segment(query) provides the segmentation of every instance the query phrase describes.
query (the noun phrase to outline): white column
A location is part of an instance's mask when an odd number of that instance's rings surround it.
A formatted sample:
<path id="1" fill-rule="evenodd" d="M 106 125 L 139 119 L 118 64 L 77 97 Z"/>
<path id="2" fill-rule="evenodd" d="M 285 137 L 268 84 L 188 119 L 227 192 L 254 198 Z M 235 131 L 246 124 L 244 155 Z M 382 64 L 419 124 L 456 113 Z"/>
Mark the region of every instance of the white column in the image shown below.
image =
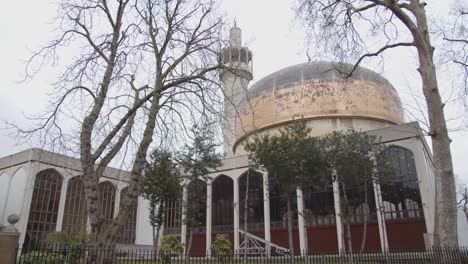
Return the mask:
<path id="1" fill-rule="evenodd" d="M 271 242 L 271 220 L 270 213 L 269 192 L 269 185 L 268 174 L 264 171 L 262 175 L 263 177 L 263 189 L 264 209 L 264 238 L 266 241 Z M 270 252 L 270 246 L 266 244 L 266 250 L 268 256 Z"/>
<path id="2" fill-rule="evenodd" d="M 10 175 L 10 172 L 7 170 L 6 176 L 4 175 L 1 177 L 8 177 L 8 179 L 6 185 L 6 189 L 4 185 L 4 187 L 6 191 L 7 192 L 3 194 L 4 196 L 4 200 L 0 202 L 4 204 L 0 204 L 1 208 L 0 213 L 0 225 L 3 224 L 4 226 L 8 226 L 9 224 L 7 220 L 8 215 L 5 215 L 6 213 L 9 196 L 10 196 L 11 184 L 12 181 L 15 173 L 14 173 Z"/>
<path id="3" fill-rule="evenodd" d="M 211 257 L 211 252 L 212 232 L 212 182 L 208 182 L 210 183 L 207 183 L 206 204 L 206 246 L 207 258 Z"/>
<path id="4" fill-rule="evenodd" d="M 388 252 L 388 242 L 386 228 L 384 213 L 385 210 L 382 199 L 380 185 L 373 181 L 374 194 L 375 198 L 376 205 L 376 209 L 378 224 L 379 231 L 380 241 L 382 252 Z"/>
<path id="5" fill-rule="evenodd" d="M 64 210 L 65 205 L 66 201 L 67 192 L 69 179 L 68 178 L 66 179 L 64 178 L 62 183 L 60 199 L 59 204 L 58 213 L 57 217 L 56 230 L 57 232 L 62 231 L 63 224 Z"/>
<path id="6" fill-rule="evenodd" d="M 116 218 L 119 212 L 120 206 L 121 191 L 122 190 L 117 187 L 119 186 L 115 186 L 116 188 L 116 192 L 114 206 L 114 216 L 113 214 L 114 219 Z"/>
<path id="7" fill-rule="evenodd" d="M 237 177 L 235 180 L 234 178 L 233 191 L 233 199 L 234 197 L 233 206 L 234 226 L 234 252 L 237 253 L 239 249 L 239 182 Z"/>
<path id="8" fill-rule="evenodd" d="M 27 173 L 27 182 L 26 186 L 25 195 L 23 202 L 19 223 L 18 223 L 20 234 L 19 244 L 22 246 L 24 242 L 26 233 L 27 225 L 29 217 L 30 210 L 35 181 L 36 175 L 39 171 L 39 162 L 29 162 Z"/>
<path id="9" fill-rule="evenodd" d="M 307 241 L 306 234 L 307 234 L 305 226 L 304 215 L 304 207 L 303 194 L 302 190 L 298 186 L 296 189 L 297 200 L 298 218 L 298 231 L 300 247 L 300 252 L 302 256 L 306 255 L 307 247 Z"/>
<path id="10" fill-rule="evenodd" d="M 92 232 L 92 229 L 90 217 L 89 216 L 87 217 L 86 230 L 89 234 L 90 233 Z"/>
<path id="11" fill-rule="evenodd" d="M 186 219 L 187 209 L 187 187 L 185 186 L 183 187 L 182 198 L 182 216 L 181 235 L 181 243 L 183 246 L 183 252 L 184 256 L 186 252 L 187 242 L 186 244 L 187 232 L 187 223 Z"/>
<path id="12" fill-rule="evenodd" d="M 343 228 L 341 214 L 340 199 L 339 190 L 339 186 L 338 182 L 334 181 L 333 184 L 334 203 L 336 220 L 337 235 L 338 241 L 338 249 L 340 253 L 345 253 L 345 246 L 343 236 Z"/>
<path id="13" fill-rule="evenodd" d="M 160 227 L 158 232 L 159 232 L 158 240 L 157 243 L 157 247 L 159 251 L 161 245 L 163 234 L 164 236 L 164 220 Z"/>
<path id="14" fill-rule="evenodd" d="M 430 237 L 429 241 L 425 239 L 426 246 L 433 246 L 434 225 L 435 203 L 434 199 L 435 193 L 435 184 L 433 176 L 430 175 L 431 172 L 427 170 L 434 167 L 432 164 L 428 163 L 427 157 L 425 155 L 425 151 L 420 139 L 413 138 L 410 142 L 406 142 L 403 144 L 401 146 L 410 150 L 414 157 L 415 167 L 419 185 L 419 189 L 421 198 L 426 227 L 426 237 Z"/>

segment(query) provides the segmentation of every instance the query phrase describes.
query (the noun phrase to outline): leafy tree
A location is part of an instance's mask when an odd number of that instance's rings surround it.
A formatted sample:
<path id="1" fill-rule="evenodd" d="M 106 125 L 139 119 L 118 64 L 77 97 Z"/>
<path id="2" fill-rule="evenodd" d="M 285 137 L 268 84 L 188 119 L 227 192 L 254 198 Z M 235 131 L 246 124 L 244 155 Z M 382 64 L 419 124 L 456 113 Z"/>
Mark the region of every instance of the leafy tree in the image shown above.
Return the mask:
<path id="1" fill-rule="evenodd" d="M 378 143 L 378 139 L 374 136 L 361 132 L 349 130 L 351 131 L 336 131 L 331 133 L 324 138 L 326 149 L 327 160 L 329 164 L 328 171 L 334 180 L 338 183 L 340 194 L 340 202 L 341 216 L 344 221 L 344 237 L 348 244 L 348 251 L 352 251 L 350 224 L 350 219 L 355 212 L 355 207 L 364 205 L 363 211 L 364 221 L 363 238 L 361 242 L 361 253 L 364 249 L 367 235 L 368 209 L 368 192 L 372 187 L 373 182 L 382 182 L 386 180 L 394 174 L 394 170 L 384 152 L 386 146 Z M 364 201 L 350 201 L 349 194 L 351 189 L 355 189 L 358 194 L 364 194 Z"/>
<path id="2" fill-rule="evenodd" d="M 279 135 L 264 135 L 246 143 L 245 149 L 250 152 L 250 158 L 252 163 L 265 169 L 269 173 L 269 178 L 276 182 L 280 188 L 280 194 L 286 199 L 287 209 L 289 250 L 291 250 L 291 261 L 294 262 L 294 248 L 292 236 L 292 214 L 291 197 L 290 192 L 298 187 L 302 187 L 307 185 L 322 177 L 323 173 L 322 169 L 326 164 L 323 154 L 323 146 L 319 139 L 309 136 L 311 129 L 306 126 L 305 122 L 296 121 L 281 131 Z"/>
<path id="3" fill-rule="evenodd" d="M 405 48 L 413 50 L 417 53 L 418 60 L 414 68 L 418 70 L 422 84 L 421 89 L 427 107 L 428 135 L 431 139 L 434 161 L 435 195 L 435 206 L 434 221 L 435 225 L 434 238 L 435 245 L 446 246 L 453 246 L 458 244 L 457 230 L 456 193 L 449 135 L 444 111 L 445 103 L 441 96 L 437 78 L 436 64 L 434 60 L 434 52 L 438 50 L 433 45 L 434 35 L 429 23 L 430 18 L 426 12 L 426 7 L 431 3 L 421 0 L 298 0 L 299 4 L 297 11 L 301 16 L 311 34 L 310 38 L 316 47 L 321 56 L 329 55 L 343 62 L 349 62 L 354 64 L 350 67 L 340 67 L 340 71 L 350 77 L 353 73 L 364 60 L 381 56 L 384 52 L 397 48 Z M 467 72 L 466 55 L 466 6 L 460 4 L 455 10 L 456 18 L 454 23 L 450 28 L 453 32 L 441 31 L 442 55 L 449 61 L 462 68 L 462 74 L 453 78 L 462 78 L 466 81 Z M 372 35 L 372 41 L 367 41 L 366 35 Z M 463 85 L 462 93 L 466 95 L 466 85 Z M 452 48 L 450 52 L 446 52 L 446 48 Z"/>
<path id="4" fill-rule="evenodd" d="M 150 160 L 145 165 L 144 173 L 143 190 L 142 188 L 143 197 L 149 201 L 149 219 L 152 227 L 153 241 L 153 246 L 156 250 L 158 243 L 160 234 L 159 231 L 163 223 L 164 218 L 164 214 L 167 204 L 171 200 L 175 200 L 179 198 L 181 194 L 180 190 L 181 186 L 181 180 L 179 170 L 169 151 L 155 149 L 150 156 Z"/>
<path id="5" fill-rule="evenodd" d="M 218 146 L 214 140 L 214 134 L 211 122 L 202 122 L 200 126 L 195 126 L 191 129 L 194 136 L 192 144 L 186 144 L 183 151 L 179 154 L 179 164 L 183 167 L 184 173 L 188 178 L 188 199 L 187 204 L 184 205 L 186 209 L 184 220 L 190 230 L 190 235 L 187 247 L 186 254 L 188 256 L 190 252 L 193 235 L 193 229 L 203 223 L 203 217 L 206 206 L 206 191 L 205 186 L 207 186 L 200 181 L 201 178 L 205 182 L 207 181 L 209 172 L 220 166 L 222 157 L 216 150 Z"/>

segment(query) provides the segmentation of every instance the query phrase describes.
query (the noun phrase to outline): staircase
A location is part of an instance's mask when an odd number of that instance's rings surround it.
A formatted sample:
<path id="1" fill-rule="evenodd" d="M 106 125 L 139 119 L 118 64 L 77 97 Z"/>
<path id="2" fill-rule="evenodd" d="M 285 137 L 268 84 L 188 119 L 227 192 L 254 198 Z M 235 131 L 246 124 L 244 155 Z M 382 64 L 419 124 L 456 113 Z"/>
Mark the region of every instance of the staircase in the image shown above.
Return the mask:
<path id="1" fill-rule="evenodd" d="M 239 229 L 239 233 L 245 237 L 240 245 L 238 253 L 240 255 L 246 254 L 247 255 L 269 255 L 271 252 L 272 248 L 276 254 L 281 255 L 290 255 L 290 250 L 286 248 L 280 246 L 271 242 L 269 242 L 253 234 L 244 231 Z"/>

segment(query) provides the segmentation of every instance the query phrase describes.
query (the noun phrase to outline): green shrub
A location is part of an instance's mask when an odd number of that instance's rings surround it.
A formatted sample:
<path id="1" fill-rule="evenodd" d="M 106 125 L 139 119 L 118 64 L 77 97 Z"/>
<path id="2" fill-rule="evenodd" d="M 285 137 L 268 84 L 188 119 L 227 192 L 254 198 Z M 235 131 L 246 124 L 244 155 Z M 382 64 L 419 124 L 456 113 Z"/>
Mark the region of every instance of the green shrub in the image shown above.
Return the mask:
<path id="1" fill-rule="evenodd" d="M 66 244 L 69 240 L 69 238 L 67 234 L 63 232 L 51 232 L 46 235 L 45 240 L 48 245 Z"/>
<path id="2" fill-rule="evenodd" d="M 35 264 L 39 263 L 44 264 L 63 264 L 64 262 L 64 258 L 62 255 L 53 253 L 43 252 L 37 251 L 33 251 L 29 253 L 20 257 L 20 263 L 25 264 Z"/>
<path id="3" fill-rule="evenodd" d="M 89 233 L 84 229 L 77 232 L 70 236 L 63 232 L 52 232 L 48 234 L 45 239 L 49 249 L 61 253 L 66 254 L 67 264 L 75 264 L 80 262 L 81 258 L 85 255 L 86 251 L 86 245 L 92 241 L 93 235 Z"/>
<path id="4" fill-rule="evenodd" d="M 231 255 L 232 249 L 232 245 L 227 235 L 223 234 L 218 234 L 212 244 L 212 250 L 214 254 L 221 264 L 222 263 L 227 263 L 229 260 Z"/>
<path id="5" fill-rule="evenodd" d="M 171 256 L 175 254 L 180 254 L 183 250 L 183 248 L 180 242 L 176 237 L 172 236 L 163 236 L 161 242 L 160 252 L 161 260 L 163 264 L 169 264 L 171 261 Z"/>
<path id="6" fill-rule="evenodd" d="M 85 256 L 86 250 L 86 245 L 92 241 L 93 235 L 92 233 L 89 233 L 85 230 L 80 230 L 72 236 L 69 242 L 70 245 L 69 245 L 67 257 L 67 263 L 70 264 L 80 263 L 81 258 Z"/>

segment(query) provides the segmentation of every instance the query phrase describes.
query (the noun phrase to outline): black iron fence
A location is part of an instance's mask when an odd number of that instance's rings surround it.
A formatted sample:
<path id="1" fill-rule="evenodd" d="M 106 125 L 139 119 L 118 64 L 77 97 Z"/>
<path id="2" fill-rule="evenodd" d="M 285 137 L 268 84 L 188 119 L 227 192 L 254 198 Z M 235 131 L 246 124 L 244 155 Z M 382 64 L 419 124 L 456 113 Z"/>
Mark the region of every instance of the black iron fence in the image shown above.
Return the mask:
<path id="1" fill-rule="evenodd" d="M 433 248 L 417 251 L 402 251 L 363 253 L 348 253 L 338 254 L 334 252 L 325 253 L 325 252 L 305 254 L 292 258 L 288 255 L 252 255 L 248 256 L 237 254 L 222 256 L 211 255 L 206 252 L 191 252 L 191 255 L 205 255 L 200 257 L 185 257 L 180 254 L 173 254 L 168 257 L 161 257 L 157 255 L 155 251 L 147 249 L 115 249 L 111 250 L 99 249 L 93 246 L 85 245 L 56 245 L 41 248 L 29 249 L 18 249 L 16 263 L 21 264 L 89 264 L 93 263 L 116 264 L 208 264 L 291 264 L 294 260 L 294 264 L 336 263 L 375 264 L 423 264 L 435 263 L 439 264 L 452 263 L 468 264 L 468 248 L 461 247 L 445 248 Z"/>

